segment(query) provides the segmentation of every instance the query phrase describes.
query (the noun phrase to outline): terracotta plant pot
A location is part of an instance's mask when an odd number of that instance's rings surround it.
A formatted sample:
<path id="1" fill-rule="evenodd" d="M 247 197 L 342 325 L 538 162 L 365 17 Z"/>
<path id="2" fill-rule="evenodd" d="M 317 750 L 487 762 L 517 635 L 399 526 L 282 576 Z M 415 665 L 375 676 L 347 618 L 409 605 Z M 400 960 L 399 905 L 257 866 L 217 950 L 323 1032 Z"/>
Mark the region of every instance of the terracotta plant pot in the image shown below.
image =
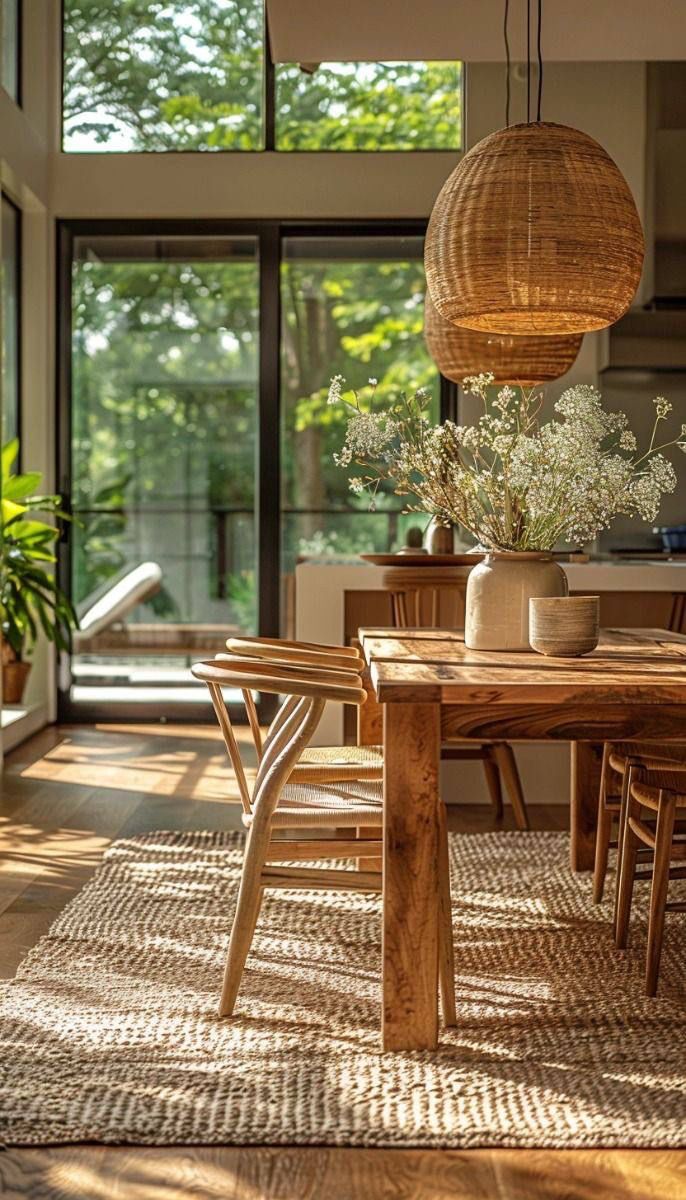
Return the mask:
<path id="1" fill-rule="evenodd" d="M 566 596 L 568 592 L 567 578 L 563 570 L 553 559 L 551 553 L 489 552 L 485 558 L 472 569 L 468 577 L 466 594 L 465 644 L 470 649 L 526 651 L 530 650 L 529 631 L 529 601 L 531 597 L 545 597 Z"/>
<path id="2" fill-rule="evenodd" d="M 21 661 L 13 661 L 2 664 L 2 699 L 4 704 L 22 704 L 26 684 L 31 668 L 32 663 Z"/>

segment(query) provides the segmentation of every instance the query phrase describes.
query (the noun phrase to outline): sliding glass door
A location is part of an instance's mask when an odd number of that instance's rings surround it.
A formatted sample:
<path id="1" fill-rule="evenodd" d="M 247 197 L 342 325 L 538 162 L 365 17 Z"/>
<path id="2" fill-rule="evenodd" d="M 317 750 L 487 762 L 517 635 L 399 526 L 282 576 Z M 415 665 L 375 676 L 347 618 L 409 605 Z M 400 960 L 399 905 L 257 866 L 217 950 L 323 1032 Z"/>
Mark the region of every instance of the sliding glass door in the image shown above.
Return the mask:
<path id="1" fill-rule="evenodd" d="M 148 703 L 151 712 L 205 697 L 189 680 L 188 662 L 217 651 L 231 632 L 254 633 L 257 627 L 256 580 L 255 478 L 259 352 L 259 285 L 257 240 L 251 237 L 95 236 L 77 236 L 73 242 L 70 445 L 71 503 L 74 521 L 70 531 L 70 589 L 82 622 L 70 663 L 68 695 L 72 704 L 131 708 Z"/>
<path id="2" fill-rule="evenodd" d="M 83 624 L 60 671 L 61 716 L 66 719 L 201 718 L 206 695 L 188 677 L 191 661 L 220 651 L 230 633 L 293 634 L 295 563 L 307 555 L 354 555 L 367 550 L 393 550 L 402 544 L 407 518 L 400 497 L 380 494 L 375 513 L 348 489 L 347 475 L 332 460 L 344 434 L 344 414 L 326 404 L 329 379 L 338 373 L 363 390 L 370 375 L 377 377 L 379 400 L 420 385 L 431 389 L 436 415 L 448 394 L 422 342 L 424 287 L 421 226 L 280 227 L 273 223 L 196 225 L 74 223 L 62 230 L 61 487 L 75 518 L 65 533 L 61 569 Z"/>

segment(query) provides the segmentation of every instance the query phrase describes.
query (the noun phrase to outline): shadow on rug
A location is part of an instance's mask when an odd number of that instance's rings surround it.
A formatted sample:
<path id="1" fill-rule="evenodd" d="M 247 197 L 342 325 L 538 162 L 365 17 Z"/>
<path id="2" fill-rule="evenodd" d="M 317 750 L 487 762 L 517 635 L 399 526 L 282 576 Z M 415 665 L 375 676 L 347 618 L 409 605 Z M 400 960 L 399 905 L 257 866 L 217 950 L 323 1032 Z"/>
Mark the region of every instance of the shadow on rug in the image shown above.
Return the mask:
<path id="1" fill-rule="evenodd" d="M 119 842 L 111 848 L 98 872 L 24 961 L 15 980 L 0 990 L 0 1141 L 7 1145 L 88 1141 L 145 1144 L 311 1144 L 404 1147 L 675 1147 L 683 1144 L 686 1110 L 684 919 L 668 916 L 660 994 L 655 1001 L 643 997 L 645 885 L 639 885 L 630 951 L 622 955 L 611 945 L 609 904 L 591 906 L 589 877 L 569 872 L 567 835 L 557 833 L 498 833 L 451 836 L 459 1027 L 442 1033 L 438 1052 L 380 1053 L 380 899 L 342 893 L 268 892 L 233 1021 L 214 1017 L 241 861 L 241 835 L 218 833 L 157 833 Z"/>

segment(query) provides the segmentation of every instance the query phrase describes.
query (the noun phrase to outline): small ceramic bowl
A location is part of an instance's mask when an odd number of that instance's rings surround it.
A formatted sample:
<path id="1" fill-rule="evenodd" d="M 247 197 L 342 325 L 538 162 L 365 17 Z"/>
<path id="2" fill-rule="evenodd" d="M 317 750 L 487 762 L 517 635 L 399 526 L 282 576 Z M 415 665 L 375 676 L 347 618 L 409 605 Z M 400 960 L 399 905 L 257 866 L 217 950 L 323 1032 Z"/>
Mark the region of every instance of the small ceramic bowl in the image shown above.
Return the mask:
<path id="1" fill-rule="evenodd" d="M 529 602 L 529 636 L 531 648 L 544 655 L 558 657 L 576 657 L 589 653 L 597 646 L 599 637 L 599 596 L 567 596 L 563 597 L 532 597 Z"/>

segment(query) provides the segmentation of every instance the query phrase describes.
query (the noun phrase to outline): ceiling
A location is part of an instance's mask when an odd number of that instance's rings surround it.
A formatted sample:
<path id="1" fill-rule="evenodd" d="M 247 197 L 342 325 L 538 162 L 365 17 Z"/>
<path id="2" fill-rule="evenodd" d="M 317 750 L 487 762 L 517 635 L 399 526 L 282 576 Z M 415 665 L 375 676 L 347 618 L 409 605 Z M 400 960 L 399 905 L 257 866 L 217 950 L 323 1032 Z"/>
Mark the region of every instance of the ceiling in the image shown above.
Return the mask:
<path id="1" fill-rule="evenodd" d="M 458 60 L 477 62 L 503 61 L 503 0 L 407 0 L 296 0 L 266 0 L 272 53 L 275 62 Z M 547 61 L 665 61 L 686 59 L 686 0 L 543 0 L 542 50 Z M 526 59 L 526 0 L 510 0 L 509 26 L 512 57 L 516 61 Z M 537 2 L 532 0 L 532 31 Z"/>

